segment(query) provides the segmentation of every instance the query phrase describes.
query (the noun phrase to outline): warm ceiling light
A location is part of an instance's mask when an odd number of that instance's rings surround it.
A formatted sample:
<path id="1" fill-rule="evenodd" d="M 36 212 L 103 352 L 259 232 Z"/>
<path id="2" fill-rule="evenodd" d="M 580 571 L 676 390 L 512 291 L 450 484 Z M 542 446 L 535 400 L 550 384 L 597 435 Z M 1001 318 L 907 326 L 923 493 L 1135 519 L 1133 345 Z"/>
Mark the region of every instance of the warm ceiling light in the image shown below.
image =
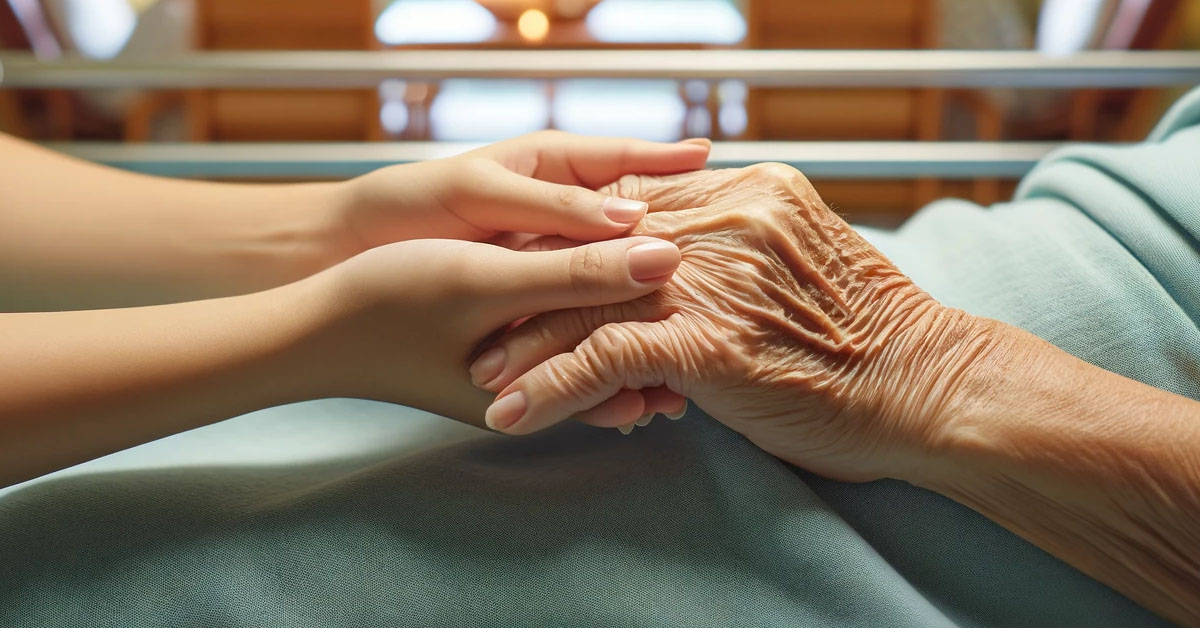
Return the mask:
<path id="1" fill-rule="evenodd" d="M 520 15 L 517 25 L 520 34 L 525 40 L 536 42 L 543 40 L 547 36 L 549 29 L 549 20 L 545 13 L 536 9 L 530 9 L 525 11 Z"/>

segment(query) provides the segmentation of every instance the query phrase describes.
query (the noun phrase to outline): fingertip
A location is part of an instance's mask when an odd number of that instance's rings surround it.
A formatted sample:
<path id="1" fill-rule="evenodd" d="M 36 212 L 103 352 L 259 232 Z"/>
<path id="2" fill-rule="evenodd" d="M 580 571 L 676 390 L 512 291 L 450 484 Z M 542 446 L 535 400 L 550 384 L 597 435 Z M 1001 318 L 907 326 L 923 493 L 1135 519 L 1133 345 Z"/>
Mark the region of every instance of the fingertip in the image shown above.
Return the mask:
<path id="1" fill-rule="evenodd" d="M 670 420 L 678 420 L 682 418 L 686 415 L 688 408 L 688 403 L 686 399 L 684 399 L 676 411 L 663 413 Z"/>
<path id="2" fill-rule="evenodd" d="M 687 401 L 685 397 L 672 391 L 665 386 L 659 386 L 641 390 L 646 402 L 646 412 L 660 413 L 670 418 L 677 418 L 673 415 L 680 415 L 687 409 Z"/>
<path id="3" fill-rule="evenodd" d="M 603 213 L 607 218 L 623 227 L 628 227 L 640 221 L 646 214 L 649 208 L 648 204 L 642 201 L 610 196 L 605 198 L 602 207 Z"/>
<path id="4" fill-rule="evenodd" d="M 645 401 L 639 390 L 622 389 L 610 398 L 589 409 L 575 415 L 575 420 L 596 427 L 611 428 L 635 421 L 641 416 L 645 414 Z"/>
<path id="5" fill-rule="evenodd" d="M 690 138 L 673 143 L 662 143 L 646 142 L 642 144 L 643 150 L 637 159 L 631 159 L 621 167 L 622 174 L 667 175 L 700 169 L 705 166 L 711 147 L 711 142 L 703 138 Z"/>
<path id="6" fill-rule="evenodd" d="M 713 145 L 711 140 L 704 138 L 688 138 L 678 144 L 687 149 L 686 158 L 691 162 L 687 165 L 693 170 L 702 169 L 706 166 Z"/>
<path id="7" fill-rule="evenodd" d="M 497 382 L 504 371 L 506 363 L 506 351 L 503 345 L 497 345 L 488 349 L 478 356 L 468 369 L 473 383 L 476 387 L 493 392 L 498 392 Z"/>
<path id="8" fill-rule="evenodd" d="M 499 397 L 488 407 L 485 413 L 485 424 L 490 428 L 497 431 L 505 432 L 521 421 L 527 413 L 528 407 L 528 401 L 524 392 L 520 390 L 515 390 Z"/>
<path id="9" fill-rule="evenodd" d="M 627 251 L 627 257 L 630 277 L 639 283 L 646 284 L 662 283 L 674 273 L 681 261 L 681 254 L 677 246 L 669 241 L 647 237 L 644 241 L 631 247 Z"/>

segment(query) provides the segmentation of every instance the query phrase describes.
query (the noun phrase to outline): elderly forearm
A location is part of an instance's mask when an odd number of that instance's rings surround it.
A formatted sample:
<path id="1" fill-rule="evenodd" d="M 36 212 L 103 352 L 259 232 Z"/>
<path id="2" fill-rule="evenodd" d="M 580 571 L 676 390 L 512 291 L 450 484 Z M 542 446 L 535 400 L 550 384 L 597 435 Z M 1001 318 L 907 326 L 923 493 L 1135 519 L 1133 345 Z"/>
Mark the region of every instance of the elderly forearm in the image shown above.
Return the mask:
<path id="1" fill-rule="evenodd" d="M 621 197 L 645 199 L 653 210 L 642 220 L 641 232 L 675 242 L 683 259 L 670 284 L 626 308 L 565 311 L 525 322 L 499 339 L 507 363 L 502 376 L 484 385 L 499 396 L 490 414 L 512 394 L 524 414 L 501 430 L 524 434 L 620 397 L 625 390 L 667 386 L 770 453 L 813 472 L 848 482 L 895 477 L 937 490 L 967 504 L 1167 617 L 1200 623 L 1200 451 L 1200 404 L 1094 368 L 1023 331 L 940 305 L 824 205 L 803 175 L 784 165 L 764 164 L 739 170 L 717 170 L 664 178 L 632 177 L 617 182 Z"/>
<path id="2" fill-rule="evenodd" d="M 0 469 L 1 487 L 135 445 L 264 407 L 295 401 L 318 394 L 307 369 L 314 363 L 299 348 L 324 314 L 312 294 L 317 278 L 265 292 L 213 300 L 126 309 L 44 313 L 0 314 Z"/>
<path id="3" fill-rule="evenodd" d="M 0 290 L 4 295 L 0 309 L 68 309 L 138 305 L 240 294 L 281 285 L 320 270 L 347 256 L 339 247 L 349 245 L 337 231 L 336 215 L 344 192 L 335 184 L 255 185 L 174 180 L 135 174 L 73 159 L 0 134 L 0 155 L 5 166 L 0 172 Z"/>
<path id="4" fill-rule="evenodd" d="M 963 383 L 946 415 L 950 418 L 935 450 L 934 463 L 910 480 L 966 504 L 1037 545 L 1169 619 L 1188 625 L 1200 625 L 1200 403 L 1138 383 L 1085 363 L 1024 332 L 997 324 L 997 335 L 1006 338 L 982 358 Z"/>

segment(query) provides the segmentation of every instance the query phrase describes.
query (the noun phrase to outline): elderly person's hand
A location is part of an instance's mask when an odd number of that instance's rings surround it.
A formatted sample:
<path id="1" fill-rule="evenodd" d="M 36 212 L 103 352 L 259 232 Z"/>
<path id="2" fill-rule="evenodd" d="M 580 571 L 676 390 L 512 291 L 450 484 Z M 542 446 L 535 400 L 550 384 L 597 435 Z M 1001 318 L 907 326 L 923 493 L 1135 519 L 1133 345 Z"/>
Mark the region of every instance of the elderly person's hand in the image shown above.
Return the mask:
<path id="1" fill-rule="evenodd" d="M 767 164 L 744 169 L 680 175 L 666 178 L 626 177 L 611 191 L 650 202 L 651 212 L 636 231 L 676 242 L 683 260 L 673 279 L 657 292 L 622 305 L 547 313 L 512 330 L 472 367 L 473 381 L 498 395 L 485 417 L 489 426 L 511 434 L 527 434 L 574 414 L 593 425 L 620 426 L 648 411 L 638 390 L 667 390 L 690 397 L 704 410 L 770 453 L 820 474 L 852 482 L 890 476 L 932 489 L 968 505 L 1062 559 L 1177 622 L 1200 625 L 1200 410 L 1199 403 L 1092 366 L 1017 328 L 943 306 L 925 293 L 824 205 L 803 176 L 787 166 Z"/>
<path id="2" fill-rule="evenodd" d="M 923 451 L 938 424 L 940 410 L 954 390 L 955 376 L 994 343 L 989 325 L 936 303 L 826 207 L 801 173 L 785 165 L 765 164 L 743 169 L 690 174 L 667 178 L 626 177 L 606 192 L 649 202 L 652 212 L 636 231 L 676 242 L 684 260 L 673 280 L 661 291 L 626 305 L 551 313 L 518 327 L 486 354 L 494 363 L 503 354 L 503 372 L 475 372 L 477 382 L 500 395 L 486 417 L 491 428 L 515 434 L 532 432 L 571 415 L 599 425 L 625 424 L 645 414 L 633 390 L 662 386 L 693 399 L 700 407 L 777 456 L 831 476 L 858 481 L 880 477 Z"/>

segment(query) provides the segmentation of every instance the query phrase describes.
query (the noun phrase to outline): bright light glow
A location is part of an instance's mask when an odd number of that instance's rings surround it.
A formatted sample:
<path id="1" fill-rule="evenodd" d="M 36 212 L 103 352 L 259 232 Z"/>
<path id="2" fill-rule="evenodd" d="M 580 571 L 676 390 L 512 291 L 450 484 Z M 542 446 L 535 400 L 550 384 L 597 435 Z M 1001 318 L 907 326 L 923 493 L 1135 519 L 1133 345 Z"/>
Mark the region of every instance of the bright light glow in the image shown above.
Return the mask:
<path id="1" fill-rule="evenodd" d="M 748 117 L 746 109 L 744 105 L 740 103 L 722 105 L 718 112 L 718 121 L 722 134 L 728 137 L 738 137 L 746 131 L 748 122 Z"/>
<path id="2" fill-rule="evenodd" d="M 487 40 L 495 33 L 496 21 L 493 15 L 482 6 L 472 0 L 397 0 L 385 9 L 378 17 L 375 24 L 375 34 L 381 42 L 392 45 L 430 43 L 471 43 Z"/>
<path id="3" fill-rule="evenodd" d="M 124 0 L 59 0 L 57 8 L 64 19 L 66 32 L 74 47 L 82 54 L 88 57 L 100 59 L 114 58 L 124 48 L 134 31 L 137 21 L 137 16 L 133 8 Z"/>
<path id="4" fill-rule="evenodd" d="M 409 121 L 409 113 L 408 108 L 405 103 L 398 101 L 388 101 L 383 103 L 380 110 L 380 123 L 384 130 L 393 135 L 400 135 L 406 128 Z"/>
<path id="5" fill-rule="evenodd" d="M 681 139 L 686 111 L 685 104 L 680 96 L 678 83 L 671 81 L 577 79 L 560 81 L 556 86 L 553 114 L 556 127 L 573 133 L 612 136 L 630 136 L 659 141 L 674 141 Z"/>
<path id="6" fill-rule="evenodd" d="M 1038 30 L 1036 36 L 1036 48 L 1044 54 L 1056 56 L 1070 55 L 1088 48 L 1097 26 L 1105 0 L 1044 0 L 1038 20 Z"/>
<path id="7" fill-rule="evenodd" d="M 544 85 L 536 81 L 455 79 L 444 81 L 430 108 L 430 124 L 433 139 L 448 141 L 494 141 L 546 128 L 549 122 L 549 107 Z"/>
<path id="8" fill-rule="evenodd" d="M 548 17 L 542 11 L 535 9 L 528 9 L 519 16 L 517 27 L 520 34 L 526 41 L 537 42 L 543 40 L 548 35 L 550 25 Z"/>
<path id="9" fill-rule="evenodd" d="M 727 80 L 720 83 L 717 89 L 719 102 L 723 104 L 730 103 L 740 103 L 746 101 L 748 92 L 745 82 L 734 80 Z"/>
<path id="10" fill-rule="evenodd" d="M 697 43 L 730 44 L 739 42 L 746 36 L 746 24 L 740 12 L 727 0 L 604 0 L 587 14 L 586 23 L 589 34 L 600 41 L 613 42 Z"/>
<path id="11" fill-rule="evenodd" d="M 709 113 L 707 109 L 701 106 L 695 106 L 688 111 L 685 126 L 685 134 L 690 137 L 707 137 L 711 131 L 711 121 Z"/>
<path id="12" fill-rule="evenodd" d="M 408 85 L 405 81 L 397 79 L 388 79 L 380 83 L 378 92 L 380 100 L 388 101 L 390 100 L 401 101 L 405 100 Z"/>

